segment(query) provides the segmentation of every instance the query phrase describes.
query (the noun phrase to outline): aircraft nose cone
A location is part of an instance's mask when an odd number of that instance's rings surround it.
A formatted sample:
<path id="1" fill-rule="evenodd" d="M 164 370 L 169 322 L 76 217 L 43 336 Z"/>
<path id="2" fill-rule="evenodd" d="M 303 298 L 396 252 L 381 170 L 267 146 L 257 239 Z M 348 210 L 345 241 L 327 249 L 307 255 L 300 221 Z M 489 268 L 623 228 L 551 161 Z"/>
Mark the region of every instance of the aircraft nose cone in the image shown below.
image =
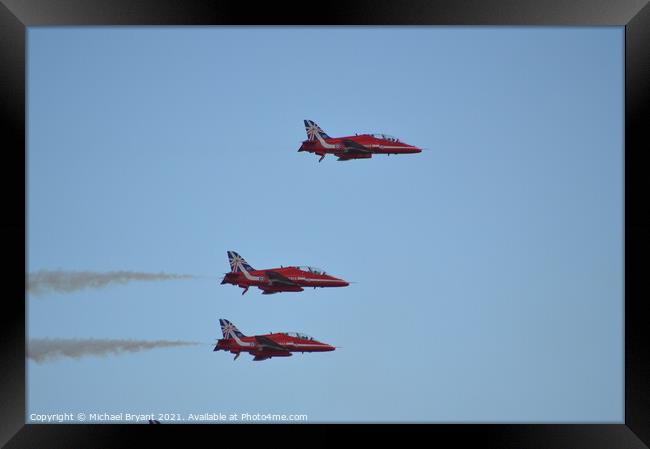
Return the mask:
<path id="1" fill-rule="evenodd" d="M 331 285 L 344 287 L 349 285 L 349 282 L 346 281 L 342 279 L 331 276 L 331 278 L 334 282 Z"/>

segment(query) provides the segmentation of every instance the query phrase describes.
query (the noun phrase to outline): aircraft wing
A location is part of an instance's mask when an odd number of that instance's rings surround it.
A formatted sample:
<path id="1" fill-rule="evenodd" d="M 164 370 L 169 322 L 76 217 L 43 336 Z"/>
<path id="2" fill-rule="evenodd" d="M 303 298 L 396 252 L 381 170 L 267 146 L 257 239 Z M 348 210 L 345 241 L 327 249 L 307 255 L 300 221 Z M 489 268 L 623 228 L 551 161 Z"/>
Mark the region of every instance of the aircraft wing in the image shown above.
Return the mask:
<path id="1" fill-rule="evenodd" d="M 345 146 L 345 152 L 348 153 L 371 153 L 370 149 L 361 144 L 349 139 L 343 139 L 342 142 Z"/>
<path id="2" fill-rule="evenodd" d="M 296 283 L 283 275 L 279 273 L 274 271 L 269 270 L 265 272 L 270 282 L 276 284 L 294 286 L 300 285 Z"/>
<path id="3" fill-rule="evenodd" d="M 279 344 L 267 337 L 263 336 L 255 336 L 256 342 L 262 347 L 262 351 L 269 350 L 282 351 L 287 352 L 288 350 L 287 348 Z"/>

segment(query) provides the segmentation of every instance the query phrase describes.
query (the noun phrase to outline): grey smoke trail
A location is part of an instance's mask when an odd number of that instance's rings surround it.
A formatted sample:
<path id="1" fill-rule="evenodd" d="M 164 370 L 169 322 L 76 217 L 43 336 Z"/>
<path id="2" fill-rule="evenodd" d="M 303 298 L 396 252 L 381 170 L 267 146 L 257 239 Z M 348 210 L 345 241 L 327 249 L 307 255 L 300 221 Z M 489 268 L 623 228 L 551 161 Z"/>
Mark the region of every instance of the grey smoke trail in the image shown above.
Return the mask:
<path id="1" fill-rule="evenodd" d="M 36 272 L 27 274 L 26 283 L 26 290 L 35 295 L 40 295 L 48 292 L 67 293 L 73 292 L 79 290 L 93 288 L 102 288 L 114 284 L 122 284 L 133 281 L 154 281 L 184 279 L 194 279 L 198 276 L 179 274 L 171 274 L 162 272 L 158 273 L 150 273 L 127 271 L 95 272 L 85 271 L 41 270 Z"/>
<path id="2" fill-rule="evenodd" d="M 132 353 L 157 348 L 197 345 L 202 344 L 197 342 L 183 341 L 153 340 L 154 341 L 140 340 L 106 339 L 61 339 L 38 338 L 29 340 L 28 349 L 28 357 L 38 363 L 42 363 L 47 361 L 65 357 L 73 358 L 77 359 L 86 355 L 103 356 L 110 354 Z"/>

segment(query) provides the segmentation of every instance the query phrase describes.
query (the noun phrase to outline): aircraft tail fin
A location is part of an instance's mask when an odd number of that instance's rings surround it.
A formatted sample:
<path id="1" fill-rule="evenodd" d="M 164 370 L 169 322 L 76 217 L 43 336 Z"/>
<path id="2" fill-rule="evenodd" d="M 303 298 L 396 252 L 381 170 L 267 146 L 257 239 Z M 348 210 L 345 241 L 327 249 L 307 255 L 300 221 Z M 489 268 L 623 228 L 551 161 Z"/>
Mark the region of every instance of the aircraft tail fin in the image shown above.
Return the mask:
<path id="1" fill-rule="evenodd" d="M 318 135 L 319 136 L 324 139 L 329 139 L 330 137 L 314 122 L 310 120 L 304 120 L 307 135 L 309 140 L 316 140 Z"/>
<path id="2" fill-rule="evenodd" d="M 242 268 L 247 271 L 253 271 L 254 269 L 246 262 L 244 258 L 237 253 L 233 251 L 227 251 L 227 253 L 232 273 L 233 272 L 238 272 L 242 271 Z"/>
<path id="3" fill-rule="evenodd" d="M 234 324 L 225 319 L 219 319 L 224 339 L 229 339 L 235 336 L 239 338 L 246 336 L 240 332 Z"/>

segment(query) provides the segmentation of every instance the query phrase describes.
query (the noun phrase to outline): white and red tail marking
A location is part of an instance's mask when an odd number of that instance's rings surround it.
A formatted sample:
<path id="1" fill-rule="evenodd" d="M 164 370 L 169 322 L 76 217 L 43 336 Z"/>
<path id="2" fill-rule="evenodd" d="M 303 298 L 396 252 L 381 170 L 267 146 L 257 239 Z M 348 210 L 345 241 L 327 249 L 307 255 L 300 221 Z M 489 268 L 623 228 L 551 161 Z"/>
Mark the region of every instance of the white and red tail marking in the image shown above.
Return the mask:
<path id="1" fill-rule="evenodd" d="M 314 122 L 310 120 L 304 120 L 307 135 L 309 140 L 311 141 L 331 138 Z"/>
<path id="2" fill-rule="evenodd" d="M 233 251 L 227 251 L 230 266 L 232 272 L 249 271 L 255 270 L 246 262 L 244 258 L 237 253 Z"/>

